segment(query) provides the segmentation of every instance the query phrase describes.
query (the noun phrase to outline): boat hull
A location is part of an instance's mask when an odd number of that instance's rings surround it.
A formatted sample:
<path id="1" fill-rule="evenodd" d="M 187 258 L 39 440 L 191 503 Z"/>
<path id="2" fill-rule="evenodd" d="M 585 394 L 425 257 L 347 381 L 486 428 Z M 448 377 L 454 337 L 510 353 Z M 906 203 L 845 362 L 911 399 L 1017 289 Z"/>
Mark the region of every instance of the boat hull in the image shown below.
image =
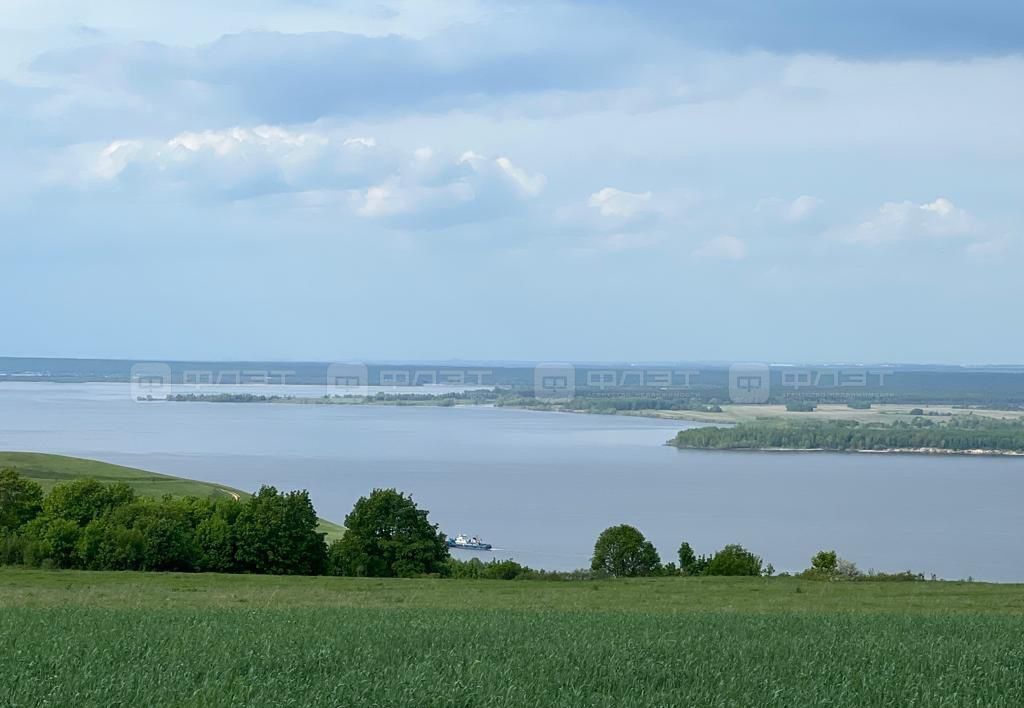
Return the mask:
<path id="1" fill-rule="evenodd" d="M 465 550 L 471 550 L 488 551 L 492 550 L 492 544 L 460 544 L 449 541 L 447 545 L 450 548 Z"/>

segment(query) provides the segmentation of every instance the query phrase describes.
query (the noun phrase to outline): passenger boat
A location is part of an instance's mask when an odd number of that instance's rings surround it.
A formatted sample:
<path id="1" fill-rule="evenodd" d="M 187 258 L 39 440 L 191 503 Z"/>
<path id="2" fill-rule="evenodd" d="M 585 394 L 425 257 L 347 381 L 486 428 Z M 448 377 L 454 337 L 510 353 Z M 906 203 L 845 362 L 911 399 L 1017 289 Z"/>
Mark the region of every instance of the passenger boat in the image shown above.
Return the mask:
<path id="1" fill-rule="evenodd" d="M 459 534 L 453 538 L 449 537 L 447 541 L 448 548 L 452 548 L 468 550 L 483 550 L 487 551 L 492 549 L 492 545 L 484 542 L 477 536 L 468 536 L 463 534 Z"/>

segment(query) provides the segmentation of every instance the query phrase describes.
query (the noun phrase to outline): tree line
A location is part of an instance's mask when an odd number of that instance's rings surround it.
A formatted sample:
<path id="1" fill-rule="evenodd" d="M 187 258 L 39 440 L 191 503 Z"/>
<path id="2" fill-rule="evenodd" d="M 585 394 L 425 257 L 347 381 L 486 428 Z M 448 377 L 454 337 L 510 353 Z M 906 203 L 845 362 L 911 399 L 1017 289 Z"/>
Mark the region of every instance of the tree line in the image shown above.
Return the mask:
<path id="1" fill-rule="evenodd" d="M 817 449 L 838 451 L 857 450 L 919 449 L 924 448 L 953 451 L 986 450 L 1005 452 L 1024 452 L 1024 422 L 961 414 L 940 423 L 925 417 L 918 417 L 909 422 L 897 421 L 890 423 L 861 423 L 857 421 L 817 421 L 794 423 L 762 422 L 738 424 L 732 427 L 703 427 L 680 431 L 670 443 L 682 448 L 711 449 Z"/>
<path id="2" fill-rule="evenodd" d="M 92 479 L 78 479 L 58 484 L 46 496 L 36 482 L 22 477 L 13 469 L 0 470 L 0 563 L 97 570 L 198 571 L 288 574 L 319 574 L 328 568 L 323 534 L 317 531 L 319 522 L 307 491 L 281 492 L 267 485 L 245 500 L 190 497 L 152 499 L 138 496 L 126 483 L 104 484 Z"/>

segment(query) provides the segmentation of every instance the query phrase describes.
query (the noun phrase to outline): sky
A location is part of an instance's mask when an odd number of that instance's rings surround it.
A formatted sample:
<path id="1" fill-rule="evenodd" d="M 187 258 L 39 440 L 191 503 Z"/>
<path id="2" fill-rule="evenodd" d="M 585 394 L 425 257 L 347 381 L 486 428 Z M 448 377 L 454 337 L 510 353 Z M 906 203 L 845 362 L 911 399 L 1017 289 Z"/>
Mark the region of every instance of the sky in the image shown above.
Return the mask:
<path id="1" fill-rule="evenodd" d="M 600 0 L 295 1 L 0 0 L 0 355 L 156 359 L 662 361 L 708 360 L 981 363 L 1024 363 L 1024 283 L 1019 266 L 1024 249 L 1024 6 L 1020 2 L 737 0 L 708 3 Z"/>

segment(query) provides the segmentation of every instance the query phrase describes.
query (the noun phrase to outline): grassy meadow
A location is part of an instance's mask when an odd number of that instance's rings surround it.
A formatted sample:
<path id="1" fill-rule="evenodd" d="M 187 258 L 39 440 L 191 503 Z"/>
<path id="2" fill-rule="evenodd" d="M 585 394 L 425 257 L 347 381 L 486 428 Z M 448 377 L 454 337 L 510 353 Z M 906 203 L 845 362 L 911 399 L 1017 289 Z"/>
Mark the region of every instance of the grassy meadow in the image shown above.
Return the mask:
<path id="1" fill-rule="evenodd" d="M 849 583 L 749 578 L 670 578 L 606 581 L 461 581 L 80 572 L 0 568 L 0 705 L 211 705 L 482 706 L 728 706 L 764 705 L 897 706 L 1020 705 L 1024 700 L 1024 590 L 1022 586 L 932 582 Z"/>

